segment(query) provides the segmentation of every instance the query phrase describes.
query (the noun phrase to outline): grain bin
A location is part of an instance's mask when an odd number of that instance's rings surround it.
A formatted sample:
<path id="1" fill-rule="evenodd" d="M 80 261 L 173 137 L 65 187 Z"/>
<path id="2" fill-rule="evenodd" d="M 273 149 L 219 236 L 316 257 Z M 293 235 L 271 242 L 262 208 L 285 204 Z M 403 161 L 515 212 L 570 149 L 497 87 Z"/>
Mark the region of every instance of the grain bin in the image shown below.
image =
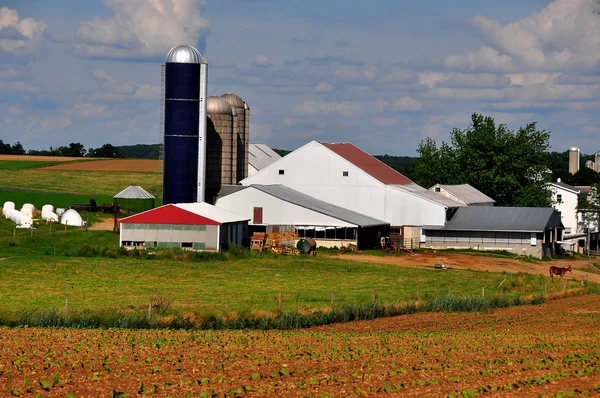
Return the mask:
<path id="1" fill-rule="evenodd" d="M 231 105 L 235 110 L 238 119 L 234 125 L 234 137 L 236 138 L 237 150 L 237 161 L 236 180 L 235 184 L 244 179 L 248 176 L 248 159 L 250 127 L 249 121 L 250 115 L 250 109 L 247 103 L 237 95 L 233 93 L 224 93 L 221 97 Z"/>
<path id="2" fill-rule="evenodd" d="M 301 253 L 306 254 L 313 254 L 315 253 L 316 245 L 317 247 L 316 242 L 313 238 L 308 237 L 306 238 L 302 238 L 297 242 L 296 247 Z"/>
<path id="3" fill-rule="evenodd" d="M 224 99 L 218 96 L 209 96 L 207 100 L 207 126 L 206 157 L 207 161 L 206 168 L 206 195 L 205 200 L 212 204 L 222 185 L 237 185 L 236 175 L 237 163 L 237 146 L 235 130 L 235 126 L 237 122 L 237 117 L 235 109 Z"/>

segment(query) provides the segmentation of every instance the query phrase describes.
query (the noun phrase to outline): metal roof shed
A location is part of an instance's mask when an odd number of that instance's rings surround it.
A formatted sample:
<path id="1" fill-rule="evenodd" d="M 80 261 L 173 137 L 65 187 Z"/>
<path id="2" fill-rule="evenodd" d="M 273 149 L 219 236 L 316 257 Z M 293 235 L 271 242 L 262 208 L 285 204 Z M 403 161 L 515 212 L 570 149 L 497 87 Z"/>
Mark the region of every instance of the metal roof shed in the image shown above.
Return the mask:
<path id="1" fill-rule="evenodd" d="M 198 250 L 215 251 L 228 250 L 232 243 L 243 247 L 247 233 L 248 218 L 239 215 L 203 202 L 197 203 L 169 204 L 134 215 L 120 220 L 120 246 L 128 248 L 180 248 L 190 250 Z"/>
<path id="2" fill-rule="evenodd" d="M 131 212 L 137 213 L 151 209 L 155 207 L 155 197 L 139 186 L 130 185 L 126 188 L 114 196 L 114 202 L 119 205 L 120 208 Z"/>

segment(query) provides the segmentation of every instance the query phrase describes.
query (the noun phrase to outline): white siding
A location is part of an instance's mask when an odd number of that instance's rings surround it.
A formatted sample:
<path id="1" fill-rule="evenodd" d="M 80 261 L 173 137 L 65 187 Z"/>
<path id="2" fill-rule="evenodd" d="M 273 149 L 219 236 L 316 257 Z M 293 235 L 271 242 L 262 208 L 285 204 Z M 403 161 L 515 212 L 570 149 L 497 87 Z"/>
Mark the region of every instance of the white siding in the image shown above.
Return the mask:
<path id="1" fill-rule="evenodd" d="M 244 216 L 250 218 L 249 225 L 254 225 L 253 212 L 255 207 L 263 207 L 263 225 L 298 225 L 321 226 L 354 227 L 357 226 L 349 223 L 282 200 L 259 190 L 250 187 L 218 199 L 216 205 L 218 207 Z"/>
<path id="2" fill-rule="evenodd" d="M 577 209 L 578 195 L 572 191 L 564 189 L 562 187 L 554 185 L 549 185 L 552 193 L 552 199 L 554 208 L 561 213 L 561 220 L 565 228 L 564 234 L 574 234 L 583 231 L 578 231 L 578 221 L 576 207 Z M 561 203 L 558 202 L 558 195 L 561 195 Z"/>
<path id="3" fill-rule="evenodd" d="M 385 220 L 392 225 L 409 225 L 416 226 L 429 225 L 444 226 L 446 218 L 446 207 L 419 197 L 391 186 L 386 186 L 385 213 Z"/>

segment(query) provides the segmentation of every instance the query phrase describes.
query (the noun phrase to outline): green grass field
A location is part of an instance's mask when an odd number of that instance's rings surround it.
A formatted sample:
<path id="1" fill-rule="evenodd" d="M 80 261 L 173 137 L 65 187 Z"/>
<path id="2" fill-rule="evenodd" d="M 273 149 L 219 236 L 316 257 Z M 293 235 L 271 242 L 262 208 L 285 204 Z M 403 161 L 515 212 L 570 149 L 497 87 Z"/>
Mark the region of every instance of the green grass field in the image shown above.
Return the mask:
<path id="1" fill-rule="evenodd" d="M 56 165 L 62 162 L 52 162 L 30 161 L 26 161 L 4 160 L 0 160 L 0 170 L 17 170 L 32 169 L 46 167 Z"/>
<path id="2" fill-rule="evenodd" d="M 16 311 L 31 309 L 60 308 L 68 296 L 71 307 L 82 309 L 144 309 L 152 295 L 161 295 L 173 302 L 173 309 L 177 311 L 189 310 L 200 313 L 224 313 L 225 309 L 240 311 L 278 309 L 280 295 L 282 310 L 320 308 L 332 304 L 359 304 L 372 302 L 395 303 L 421 300 L 443 295 L 466 296 L 481 296 L 484 286 L 486 298 L 514 296 L 518 294 L 538 294 L 563 287 L 549 284 L 544 276 L 528 275 L 508 275 L 485 272 L 454 270 L 438 271 L 428 268 L 418 269 L 375 264 L 360 263 L 316 256 L 280 256 L 265 254 L 245 253 L 246 258 L 236 258 L 215 254 L 204 260 L 194 260 L 189 253 L 181 253 L 174 256 L 149 256 L 145 259 L 118 256 L 118 235 L 104 231 L 88 231 L 56 225 L 52 226 L 41 224 L 37 230 L 14 230 L 9 220 L 0 220 L 0 265 L 2 272 L 0 283 L 0 309 Z M 97 254 L 104 250 L 105 256 L 83 257 L 82 247 L 95 248 Z M 506 276 L 508 280 L 498 289 L 499 284 Z M 172 260 L 178 256 L 182 261 Z"/>
<path id="3" fill-rule="evenodd" d="M 31 190 L 43 192 L 51 192 L 81 194 L 91 197 L 103 195 L 111 197 L 130 185 L 138 185 L 157 197 L 162 197 L 162 181 L 159 173 L 131 172 L 76 171 L 67 171 L 36 169 L 26 169 L 0 173 L 0 189 Z"/>

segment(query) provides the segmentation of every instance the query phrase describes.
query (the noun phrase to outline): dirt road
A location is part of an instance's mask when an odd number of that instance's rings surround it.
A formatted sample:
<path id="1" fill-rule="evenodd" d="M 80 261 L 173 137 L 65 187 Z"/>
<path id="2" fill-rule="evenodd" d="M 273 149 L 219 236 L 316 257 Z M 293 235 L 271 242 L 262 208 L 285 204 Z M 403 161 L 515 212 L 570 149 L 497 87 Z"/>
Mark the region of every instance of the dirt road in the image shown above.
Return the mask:
<path id="1" fill-rule="evenodd" d="M 525 261 L 514 259 L 447 253 L 419 252 L 402 256 L 391 255 L 387 256 L 380 256 L 360 254 L 325 255 L 347 260 L 370 263 L 389 264 L 393 265 L 420 268 L 431 267 L 435 264 L 442 264 L 450 268 L 459 269 L 465 269 L 494 272 L 516 273 L 521 272 L 548 275 L 550 266 L 566 267 L 570 264 L 574 272 L 566 274 L 565 278 L 578 280 L 585 279 L 591 282 L 600 283 L 600 268 L 592 264 L 600 264 L 600 259 L 592 260 L 560 260 L 538 261 Z"/>

